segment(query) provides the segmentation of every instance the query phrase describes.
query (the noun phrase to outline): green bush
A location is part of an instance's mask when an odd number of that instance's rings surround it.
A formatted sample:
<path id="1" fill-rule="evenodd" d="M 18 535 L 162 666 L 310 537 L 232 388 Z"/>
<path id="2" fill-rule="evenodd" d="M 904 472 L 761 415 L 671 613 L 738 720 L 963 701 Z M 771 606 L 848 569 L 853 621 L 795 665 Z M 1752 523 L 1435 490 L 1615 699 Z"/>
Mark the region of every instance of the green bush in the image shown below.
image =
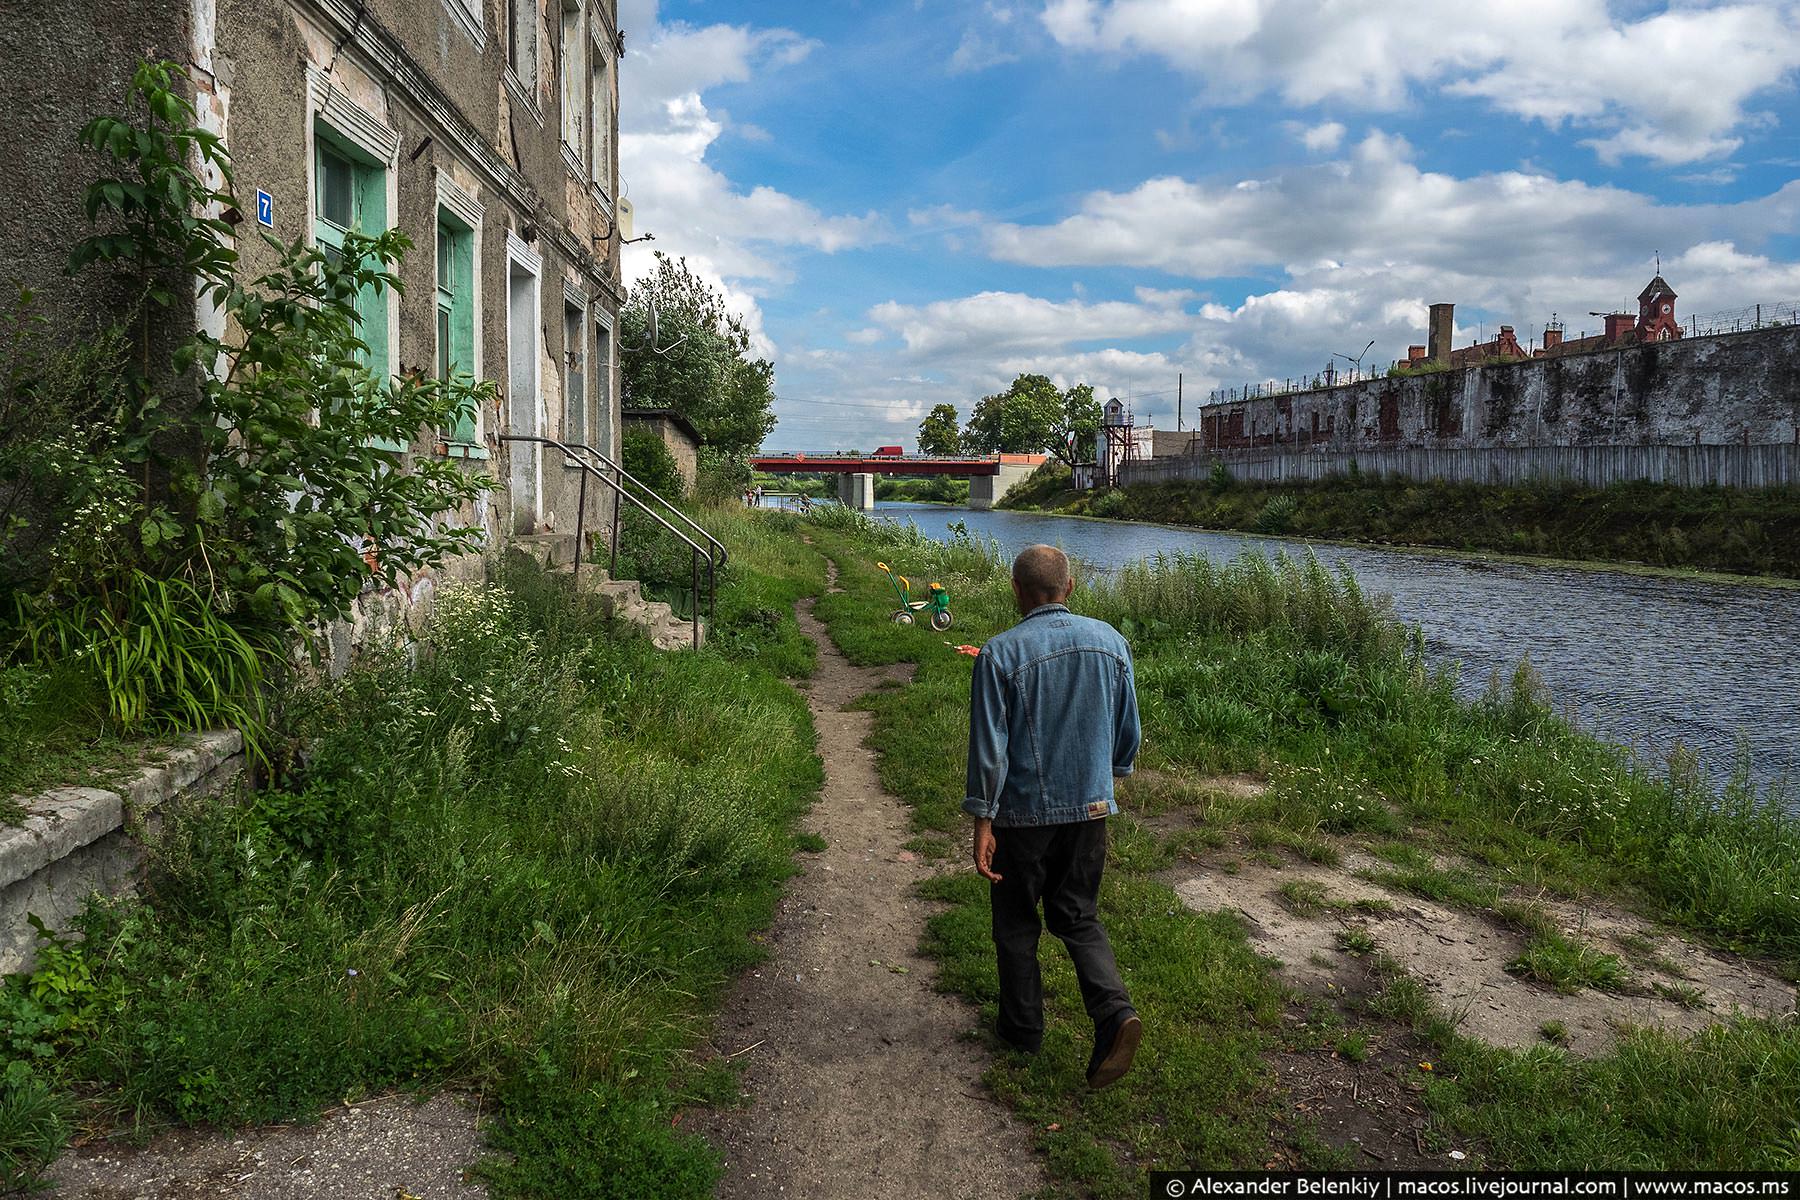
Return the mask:
<path id="1" fill-rule="evenodd" d="M 621 463 L 628 472 L 650 489 L 672 503 L 681 504 L 685 498 L 686 486 L 674 456 L 662 439 L 647 429 L 633 428 L 626 431 L 621 440 Z"/>
<path id="2" fill-rule="evenodd" d="M 1256 519 L 1256 530 L 1266 533 L 1276 534 L 1288 532 L 1293 528 L 1295 516 L 1298 510 L 1298 502 L 1294 496 L 1283 493 L 1271 497 L 1262 508 Z"/>
<path id="3" fill-rule="evenodd" d="M 359 593 L 374 580 L 390 583 L 476 547 L 482 531 L 458 525 L 453 515 L 486 487 L 485 477 L 436 456 L 405 457 L 405 446 L 493 396 L 493 385 L 465 379 L 377 378 L 365 367 L 357 295 L 399 288 L 394 268 L 410 244 L 399 231 L 348 239 L 332 254 L 301 241 L 282 247 L 278 267 L 253 281 L 240 278 L 231 225 L 206 213 L 233 208 L 229 157 L 218 137 L 198 127 L 174 63 L 146 63 L 133 74 L 131 116 L 95 118 L 80 137 L 116 174 L 88 185 L 83 204 L 97 230 L 74 247 L 70 269 L 104 271 L 128 298 L 117 326 L 78 336 L 79 350 L 23 353 L 8 365 L 0 414 L 31 413 L 23 434 L 0 439 L 0 654 L 45 669 L 72 669 L 96 680 L 115 731 L 137 732 L 237 723 L 259 747 L 263 680 L 286 661 L 288 640 L 306 637 L 318 621 L 346 617 Z M 225 338 L 201 331 L 169 350 L 165 318 L 196 295 L 223 311 Z M 28 320 L 14 332 L 28 341 L 55 336 Z M 203 171 L 223 177 L 223 189 L 207 184 Z"/>
<path id="4" fill-rule="evenodd" d="M 1122 489 L 1111 489 L 1095 497 L 1088 506 L 1088 513 L 1093 516 L 1105 518 L 1121 518 L 1127 515 L 1129 507 L 1127 493 Z"/>

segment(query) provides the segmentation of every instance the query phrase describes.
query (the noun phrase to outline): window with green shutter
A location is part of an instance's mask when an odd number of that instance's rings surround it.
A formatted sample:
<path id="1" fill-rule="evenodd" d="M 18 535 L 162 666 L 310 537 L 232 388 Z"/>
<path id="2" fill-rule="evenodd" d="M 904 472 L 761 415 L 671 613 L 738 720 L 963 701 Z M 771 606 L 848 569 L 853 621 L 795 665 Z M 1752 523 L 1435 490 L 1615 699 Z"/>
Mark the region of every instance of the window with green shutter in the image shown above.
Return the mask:
<path id="1" fill-rule="evenodd" d="M 329 258 L 341 253 L 345 235 L 352 232 L 366 236 L 377 235 L 388 227 L 385 170 L 331 135 L 328 128 L 320 125 L 315 134 L 315 243 Z M 366 347 L 360 356 L 377 380 L 385 381 L 391 371 L 386 290 L 378 285 L 360 289 L 355 305 L 359 320 L 358 336 Z"/>
<path id="2" fill-rule="evenodd" d="M 473 299 L 474 293 L 473 230 L 447 208 L 439 208 L 437 228 L 437 374 L 440 379 L 472 378 L 475 372 Z M 477 416 L 472 405 L 460 412 L 444 438 L 460 452 L 478 445 Z"/>

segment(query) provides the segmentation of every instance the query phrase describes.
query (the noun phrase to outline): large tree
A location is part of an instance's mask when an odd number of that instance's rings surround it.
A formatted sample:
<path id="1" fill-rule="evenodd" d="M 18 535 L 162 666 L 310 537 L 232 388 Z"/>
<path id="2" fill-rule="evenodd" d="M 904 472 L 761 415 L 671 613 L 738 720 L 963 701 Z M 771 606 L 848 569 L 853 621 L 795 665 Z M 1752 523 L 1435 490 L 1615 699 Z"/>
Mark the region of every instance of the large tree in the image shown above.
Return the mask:
<path id="1" fill-rule="evenodd" d="M 1025 453 L 1048 452 L 1069 465 L 1092 458 L 1095 435 L 1101 419 L 1101 408 L 1090 385 L 1079 384 L 1060 391 L 1046 375 L 1020 374 L 1004 392 L 984 397 L 977 405 L 961 438 L 964 451 L 995 453 Z"/>
<path id="2" fill-rule="evenodd" d="M 1079 462 L 1091 462 L 1096 460 L 1096 440 L 1102 419 L 1102 405 L 1095 396 L 1092 385 L 1080 384 L 1064 390 L 1055 437 L 1047 450 L 1072 468 Z"/>
<path id="3" fill-rule="evenodd" d="M 1062 396 L 1053 383 L 1044 375 L 1022 374 L 1015 379 L 1006 391 L 981 398 L 973 411 L 963 435 L 963 449 L 986 453 L 1031 453 L 1044 450 L 1052 439 Z"/>
<path id="4" fill-rule="evenodd" d="M 735 458 L 756 450 L 775 424 L 772 362 L 753 355 L 749 330 L 741 318 L 728 309 L 723 294 L 689 268 L 684 259 L 676 260 L 657 252 L 655 272 L 634 286 L 621 313 L 621 361 L 626 407 L 670 407 L 687 418 L 717 453 Z"/>
<path id="5" fill-rule="evenodd" d="M 953 456 L 962 452 L 958 413 L 953 404 L 941 403 L 935 406 L 919 426 L 917 444 L 921 454 Z"/>

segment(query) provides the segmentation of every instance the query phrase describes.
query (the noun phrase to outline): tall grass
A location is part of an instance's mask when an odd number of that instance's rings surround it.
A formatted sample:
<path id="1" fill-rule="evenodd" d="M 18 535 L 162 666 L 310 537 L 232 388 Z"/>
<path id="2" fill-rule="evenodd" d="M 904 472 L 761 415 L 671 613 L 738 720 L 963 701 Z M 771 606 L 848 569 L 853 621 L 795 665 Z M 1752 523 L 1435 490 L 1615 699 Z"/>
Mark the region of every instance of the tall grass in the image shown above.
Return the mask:
<path id="1" fill-rule="evenodd" d="M 1162 760 L 1207 769 L 1259 769 L 1279 775 L 1291 825 L 1379 831 L 1392 822 L 1378 808 L 1453 830 L 1456 841 L 1519 868 L 1547 869 L 1575 887 L 1627 887 L 1650 898 L 1662 913 L 1727 942 L 1789 959 L 1800 959 L 1800 826 L 1781 783 L 1758 794 L 1743 772 L 1716 790 L 1679 754 L 1666 774 L 1655 773 L 1624 750 L 1585 735 L 1559 714 L 1528 663 L 1472 704 L 1456 697 L 1453 676 L 1426 668 L 1420 636 L 1394 620 L 1384 599 L 1365 595 L 1347 571 L 1329 572 L 1315 559 L 1267 558 L 1251 552 L 1220 565 L 1198 556 L 1171 556 L 1129 566 L 1082 589 L 1085 608 L 1135 637 L 1142 699 Z"/>
<path id="2" fill-rule="evenodd" d="M 104 716 L 116 731 L 133 734 L 194 730 L 225 725 L 242 731 L 251 754 L 261 757 L 265 719 L 265 683 L 284 660 L 285 638 L 277 632 L 242 628 L 221 616 L 207 596 L 190 582 L 132 572 L 112 594 L 78 596 L 65 605 L 38 609 L 18 600 L 14 654 L 25 662 L 68 666 L 97 682 Z"/>
<path id="3" fill-rule="evenodd" d="M 1307 649 L 1336 651 L 1357 662 L 1402 661 L 1417 648 L 1417 639 L 1393 618 L 1387 598 L 1366 596 L 1348 570 L 1329 571 L 1310 551 L 1303 558 L 1247 552 L 1222 564 L 1199 554 L 1160 555 L 1083 583 L 1082 598 L 1086 611 L 1117 626 L 1163 624 L 1182 634 L 1273 637 Z"/>
<path id="4" fill-rule="evenodd" d="M 108 1011 L 59 1050 L 52 1078 L 118 1118 L 232 1124 L 303 1118 L 341 1100 L 390 1088 L 456 1084 L 486 1092 L 498 1157 L 482 1169 L 498 1196 L 709 1196 L 717 1166 L 712 1151 L 671 1127 L 674 1107 L 729 1082 L 688 1063 L 720 988 L 757 954 L 748 932 L 766 921 L 790 864 L 790 827 L 821 781 L 805 705 L 758 656 L 804 666 L 782 649 L 793 625 L 745 632 L 733 648 L 663 655 L 557 580 L 521 566 L 483 588 L 446 588 L 417 652 L 404 647 L 292 701 L 286 710 L 308 752 L 302 772 L 237 807 L 199 806 L 173 814 L 151 857 L 150 901 L 92 912 L 84 950 Z M 721 603 L 721 625 L 743 627 L 749 589 L 771 598 L 806 581 L 765 579 L 753 564 L 780 551 L 741 547 L 737 576 Z M 0 1003 L 0 1041 L 27 1029 L 28 1011 Z"/>
<path id="5" fill-rule="evenodd" d="M 1746 949 L 1800 961 L 1800 825 L 1783 784 L 1757 792 L 1741 772 L 1719 789 L 1678 754 L 1665 774 L 1580 731 L 1558 712 L 1528 663 L 1473 703 L 1457 697 L 1454 676 L 1426 665 L 1421 635 L 1396 621 L 1386 598 L 1365 594 L 1349 571 L 1329 569 L 1310 553 L 1299 558 L 1248 551 L 1222 564 L 1198 555 L 1167 555 L 1079 578 L 1073 607 L 1116 625 L 1133 643 L 1151 762 L 1207 770 L 1256 770 L 1276 778 L 1275 808 L 1263 814 L 1297 837 L 1316 831 L 1388 833 L 1400 818 L 1440 828 L 1459 846 L 1504 865 L 1519 882 L 1632 892 L 1667 917 Z M 814 521 L 848 539 L 853 556 L 896 555 L 965 572 L 957 607 L 960 635 L 972 641 L 1014 619 L 996 548 L 961 538 L 935 545 L 912 529 L 834 507 Z M 834 634 L 863 662 L 917 650 L 864 617 L 834 624 Z M 853 602 L 835 597 L 821 611 L 843 615 Z M 956 741 L 962 731 L 946 716 L 941 736 Z"/>

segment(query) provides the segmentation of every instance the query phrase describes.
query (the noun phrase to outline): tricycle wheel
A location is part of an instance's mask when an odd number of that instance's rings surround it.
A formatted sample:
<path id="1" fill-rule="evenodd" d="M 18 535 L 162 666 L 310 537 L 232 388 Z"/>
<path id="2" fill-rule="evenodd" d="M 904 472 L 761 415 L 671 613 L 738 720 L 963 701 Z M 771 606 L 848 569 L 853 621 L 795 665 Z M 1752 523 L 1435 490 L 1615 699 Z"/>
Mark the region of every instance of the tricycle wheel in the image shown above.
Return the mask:
<path id="1" fill-rule="evenodd" d="M 953 616 L 949 610 L 940 610 L 932 615 L 931 625 L 934 630 L 941 632 L 950 629 L 953 623 Z"/>
<path id="2" fill-rule="evenodd" d="M 911 612 L 904 610 L 897 610 L 892 615 L 891 619 L 893 623 L 901 625 L 910 625 L 914 624 L 914 618 Z"/>

